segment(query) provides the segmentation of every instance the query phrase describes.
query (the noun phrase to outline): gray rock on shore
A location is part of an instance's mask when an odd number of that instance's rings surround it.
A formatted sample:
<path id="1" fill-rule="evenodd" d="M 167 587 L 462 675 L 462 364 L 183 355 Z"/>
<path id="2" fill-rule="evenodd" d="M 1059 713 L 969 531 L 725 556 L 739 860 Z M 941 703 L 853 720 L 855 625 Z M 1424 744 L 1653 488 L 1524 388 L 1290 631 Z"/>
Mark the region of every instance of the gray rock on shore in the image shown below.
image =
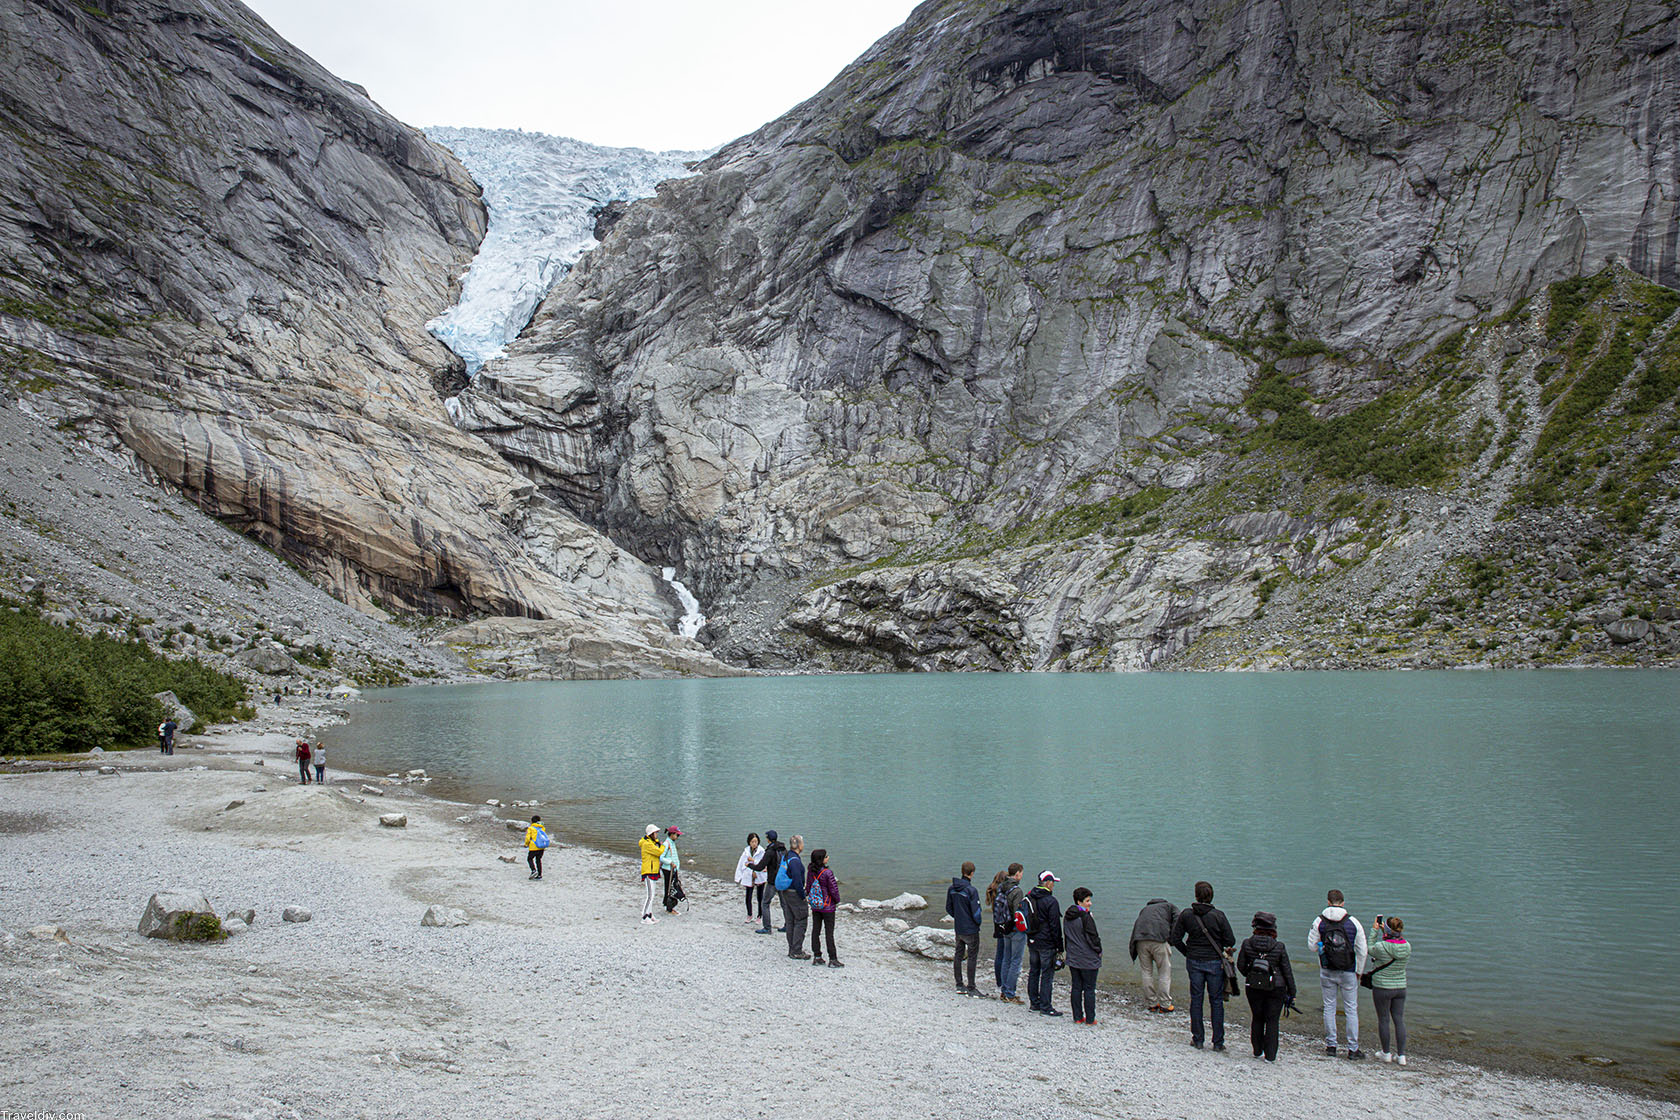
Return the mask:
<path id="1" fill-rule="evenodd" d="M 383 815 L 378 819 L 381 826 L 393 828 L 405 828 L 407 824 L 407 819 L 406 814 L 400 813 L 388 813 Z"/>
<path id="2" fill-rule="evenodd" d="M 282 912 L 282 918 L 284 922 L 299 923 L 305 923 L 312 920 L 312 912 L 306 908 L 298 906 L 286 906 Z"/>
<path id="3" fill-rule="evenodd" d="M 221 935 L 221 924 L 204 894 L 181 890 L 170 890 L 155 893 L 150 897 L 137 926 L 137 931 L 147 937 L 171 940 L 204 940 L 215 939 Z"/>
<path id="4" fill-rule="evenodd" d="M 426 910 L 420 921 L 421 927 L 435 927 L 450 928 L 468 925 L 468 920 L 464 912 L 458 909 L 434 905 Z"/>

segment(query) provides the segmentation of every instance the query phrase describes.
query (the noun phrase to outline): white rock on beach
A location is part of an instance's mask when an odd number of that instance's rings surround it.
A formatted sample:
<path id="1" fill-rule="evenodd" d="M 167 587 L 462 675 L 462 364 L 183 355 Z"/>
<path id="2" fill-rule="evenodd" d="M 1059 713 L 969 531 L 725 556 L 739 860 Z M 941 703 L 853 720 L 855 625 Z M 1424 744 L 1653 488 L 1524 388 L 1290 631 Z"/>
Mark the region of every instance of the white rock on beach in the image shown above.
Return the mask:
<path id="1" fill-rule="evenodd" d="M 61 942 L 68 943 L 68 936 L 62 927 L 54 925 L 38 925 L 27 931 L 29 937 L 38 940 L 56 940 Z"/>
<path id="2" fill-rule="evenodd" d="M 379 819 L 380 826 L 395 828 L 405 828 L 407 824 L 407 819 L 406 814 L 400 813 L 388 813 L 382 815 Z"/>
<path id="3" fill-rule="evenodd" d="M 919 910 L 927 908 L 928 904 L 924 897 L 910 892 L 904 892 L 887 901 L 884 905 L 895 911 Z"/>
<path id="4" fill-rule="evenodd" d="M 98 767 L 98 772 L 100 775 L 111 776 L 117 775 L 119 772 L 116 767 L 107 765 Z"/>
<path id="5" fill-rule="evenodd" d="M 248 927 L 255 924 L 256 912 L 252 907 L 228 911 L 223 917 L 224 925 L 227 921 L 236 919 L 241 921 Z"/>
<path id="6" fill-rule="evenodd" d="M 236 916 L 223 919 L 221 927 L 224 933 L 231 936 L 247 932 L 250 928 L 248 924 Z"/>
<path id="7" fill-rule="evenodd" d="M 882 921 L 881 928 L 889 933 L 896 934 L 902 934 L 906 932 L 911 928 L 908 922 L 899 918 L 887 918 Z"/>
<path id="8" fill-rule="evenodd" d="M 468 920 L 464 912 L 458 909 L 434 905 L 426 910 L 420 921 L 420 925 L 424 927 L 443 927 L 450 928 L 468 925 Z"/>
<path id="9" fill-rule="evenodd" d="M 306 908 L 298 906 L 286 906 L 281 913 L 283 921 L 295 923 L 305 923 L 312 920 L 312 912 Z"/>
<path id="10" fill-rule="evenodd" d="M 378 787 L 367 785 L 361 785 L 358 790 L 365 794 L 382 797 L 385 796 L 384 790 Z"/>

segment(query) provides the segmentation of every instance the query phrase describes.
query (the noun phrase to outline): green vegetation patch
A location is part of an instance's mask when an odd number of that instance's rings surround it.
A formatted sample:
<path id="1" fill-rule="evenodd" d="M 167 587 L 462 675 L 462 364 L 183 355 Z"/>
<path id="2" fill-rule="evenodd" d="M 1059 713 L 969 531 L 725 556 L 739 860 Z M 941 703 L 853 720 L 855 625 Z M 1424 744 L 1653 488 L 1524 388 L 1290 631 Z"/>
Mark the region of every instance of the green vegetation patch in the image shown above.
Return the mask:
<path id="1" fill-rule="evenodd" d="M 138 641 L 86 636 L 43 620 L 34 608 L 0 600 L 0 723 L 9 728 L 10 750 L 25 755 L 142 746 L 153 740 L 165 713 L 152 694 L 170 690 L 204 722 L 221 722 L 237 717 L 248 695 L 242 682 L 192 659 L 169 660 Z"/>

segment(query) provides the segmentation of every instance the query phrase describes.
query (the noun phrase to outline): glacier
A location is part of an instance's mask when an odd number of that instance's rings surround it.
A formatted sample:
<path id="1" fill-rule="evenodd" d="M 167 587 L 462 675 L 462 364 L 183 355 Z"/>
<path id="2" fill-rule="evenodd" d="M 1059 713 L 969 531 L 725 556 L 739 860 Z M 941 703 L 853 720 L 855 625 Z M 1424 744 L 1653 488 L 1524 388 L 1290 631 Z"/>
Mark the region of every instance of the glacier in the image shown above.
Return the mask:
<path id="1" fill-rule="evenodd" d="M 609 202 L 650 197 L 660 181 L 687 176 L 708 151 L 655 151 L 598 146 L 568 138 L 521 130 L 435 127 L 423 129 L 429 138 L 452 151 L 480 185 L 489 214 L 488 232 L 463 279 L 460 301 L 427 324 L 429 330 L 465 361 L 468 377 L 499 356 L 526 326 L 540 301 L 582 255 L 597 244 L 593 231 L 597 212 Z"/>

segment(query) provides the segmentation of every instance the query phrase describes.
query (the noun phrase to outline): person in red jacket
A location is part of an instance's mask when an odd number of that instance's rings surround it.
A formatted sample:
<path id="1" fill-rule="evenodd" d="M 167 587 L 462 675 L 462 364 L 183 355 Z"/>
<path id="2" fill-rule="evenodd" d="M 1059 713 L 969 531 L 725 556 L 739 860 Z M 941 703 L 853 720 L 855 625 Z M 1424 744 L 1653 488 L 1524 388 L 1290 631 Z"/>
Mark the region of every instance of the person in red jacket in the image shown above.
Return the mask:
<path id="1" fill-rule="evenodd" d="M 310 765 L 312 754 L 309 743 L 303 739 L 296 740 L 295 757 L 298 765 L 300 777 L 300 784 L 308 784 L 310 780 Z"/>

